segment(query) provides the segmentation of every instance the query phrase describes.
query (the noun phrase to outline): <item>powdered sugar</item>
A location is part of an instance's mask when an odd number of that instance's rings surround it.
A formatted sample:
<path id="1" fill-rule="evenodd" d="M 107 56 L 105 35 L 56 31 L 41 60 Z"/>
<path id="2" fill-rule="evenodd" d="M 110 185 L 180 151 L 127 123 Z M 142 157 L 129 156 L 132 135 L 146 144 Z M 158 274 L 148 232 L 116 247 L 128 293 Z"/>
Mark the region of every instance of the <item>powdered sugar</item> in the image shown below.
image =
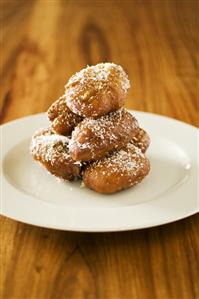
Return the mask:
<path id="1" fill-rule="evenodd" d="M 126 173 L 131 173 L 132 176 L 136 176 L 138 171 L 145 165 L 142 161 L 145 157 L 139 148 L 135 147 L 132 143 L 129 143 L 126 148 L 120 150 L 115 152 L 111 155 L 100 160 L 95 162 L 93 162 L 92 167 L 95 168 L 96 166 L 103 169 L 102 174 L 105 175 L 114 173 L 118 173 L 122 176 Z"/>
<path id="2" fill-rule="evenodd" d="M 67 88 L 77 82 L 82 85 L 88 84 L 89 81 L 94 83 L 95 87 L 95 89 L 99 90 L 109 83 L 113 80 L 112 74 L 113 70 L 115 74 L 117 74 L 118 78 L 121 83 L 121 87 L 126 93 L 130 86 L 130 83 L 127 75 L 124 71 L 120 65 L 117 65 L 113 63 L 101 63 L 94 66 L 88 66 L 84 69 L 72 76 L 69 80 L 65 87 Z M 85 94 L 81 97 L 83 98 L 88 96 L 88 94 Z M 87 93 L 89 92 L 88 90 Z"/>
<path id="3" fill-rule="evenodd" d="M 58 162 L 61 163 L 69 159 L 71 159 L 69 154 L 68 149 L 69 138 L 67 137 L 54 134 L 50 135 L 44 135 L 38 136 L 32 139 L 32 143 L 30 149 L 33 155 L 34 156 L 44 162 L 46 161 L 51 163 L 51 165 L 53 165 Z"/>
<path id="4" fill-rule="evenodd" d="M 114 132 L 114 128 L 115 128 L 119 122 L 122 127 L 124 124 L 122 121 L 123 117 L 124 112 L 125 114 L 125 110 L 123 107 L 115 112 L 111 112 L 110 114 L 103 116 L 97 119 L 88 118 L 87 121 L 87 128 L 89 128 L 95 135 L 95 136 L 99 137 L 103 140 L 105 139 L 106 135 L 109 135 L 109 137 L 111 140 L 115 140 L 118 138 L 117 137 Z M 108 133 L 107 131 L 108 129 Z"/>

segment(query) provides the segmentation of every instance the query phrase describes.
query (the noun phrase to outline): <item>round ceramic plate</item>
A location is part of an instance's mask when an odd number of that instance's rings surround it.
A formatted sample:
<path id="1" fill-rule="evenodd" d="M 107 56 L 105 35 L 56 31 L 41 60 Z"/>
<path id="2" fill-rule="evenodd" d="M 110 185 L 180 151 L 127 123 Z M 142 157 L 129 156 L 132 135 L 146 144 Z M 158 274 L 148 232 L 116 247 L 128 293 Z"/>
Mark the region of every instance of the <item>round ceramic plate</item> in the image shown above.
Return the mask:
<path id="1" fill-rule="evenodd" d="M 168 223 L 191 215 L 199 211 L 198 182 L 198 129 L 182 122 L 155 114 L 132 111 L 142 127 L 146 129 L 151 138 L 151 144 L 147 154 L 151 163 L 151 172 L 140 184 L 133 188 L 111 195 L 102 195 L 81 186 L 81 182 L 64 182 L 47 173 L 47 171 L 34 162 L 28 150 L 32 133 L 39 128 L 48 126 L 48 122 L 44 113 L 23 118 L 9 123 L 2 126 L 2 146 L 1 157 L 2 167 L 1 171 L 2 183 L 2 192 L 1 211 L 3 215 L 22 222 L 45 227 L 66 230 L 95 232 L 116 231 L 145 228 Z"/>

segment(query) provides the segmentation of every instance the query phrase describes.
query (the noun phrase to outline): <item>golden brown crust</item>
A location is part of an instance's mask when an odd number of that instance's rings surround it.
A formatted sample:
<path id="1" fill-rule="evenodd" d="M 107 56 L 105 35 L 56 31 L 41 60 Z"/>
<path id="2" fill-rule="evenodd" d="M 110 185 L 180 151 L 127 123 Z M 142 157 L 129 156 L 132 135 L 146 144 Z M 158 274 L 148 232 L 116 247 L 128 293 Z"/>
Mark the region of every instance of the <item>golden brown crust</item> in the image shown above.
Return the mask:
<path id="1" fill-rule="evenodd" d="M 70 135 L 75 126 L 81 121 L 82 121 L 82 117 L 74 113 L 67 107 L 66 102 L 65 96 L 62 96 L 56 101 L 51 105 L 47 112 L 49 120 L 52 122 L 52 129 L 55 133 L 66 136 Z"/>
<path id="2" fill-rule="evenodd" d="M 72 137 L 69 144 L 69 148 L 72 158 L 77 161 L 94 161 L 99 159 L 106 155 L 110 152 L 116 149 L 120 149 L 126 146 L 127 144 L 133 137 L 137 133 L 138 125 L 137 121 L 129 112 L 122 108 L 105 116 L 95 119 L 86 118 L 76 127 L 72 133 Z"/>
<path id="3" fill-rule="evenodd" d="M 49 172 L 58 177 L 62 178 L 66 180 L 72 180 L 79 176 L 81 169 L 81 164 L 72 160 L 69 153 L 68 146 L 69 140 L 67 137 L 58 135 L 53 133 L 51 129 L 42 129 L 38 131 L 33 135 L 30 148 L 31 153 L 34 159 L 42 164 Z"/>
<path id="4" fill-rule="evenodd" d="M 148 148 L 150 144 L 150 138 L 147 132 L 141 128 L 139 128 L 136 135 L 133 138 L 131 142 L 136 146 L 141 149 L 141 150 L 144 154 Z"/>
<path id="5" fill-rule="evenodd" d="M 97 192 L 102 193 L 110 194 L 133 186 L 137 184 L 143 180 L 145 176 L 149 173 L 150 167 L 149 161 L 139 148 L 135 147 L 132 143 L 129 143 L 126 148 L 119 151 L 115 152 L 108 157 L 106 157 L 87 166 L 83 174 L 83 179 L 85 186 Z"/>
<path id="6" fill-rule="evenodd" d="M 121 66 L 111 63 L 102 63 L 94 66 L 88 67 L 80 71 L 70 78 L 66 86 L 66 91 L 65 91 L 67 106 L 75 113 L 80 115 L 84 117 L 91 117 L 96 118 L 118 109 L 122 107 L 124 103 L 129 86 L 130 86 L 128 78 Z"/>

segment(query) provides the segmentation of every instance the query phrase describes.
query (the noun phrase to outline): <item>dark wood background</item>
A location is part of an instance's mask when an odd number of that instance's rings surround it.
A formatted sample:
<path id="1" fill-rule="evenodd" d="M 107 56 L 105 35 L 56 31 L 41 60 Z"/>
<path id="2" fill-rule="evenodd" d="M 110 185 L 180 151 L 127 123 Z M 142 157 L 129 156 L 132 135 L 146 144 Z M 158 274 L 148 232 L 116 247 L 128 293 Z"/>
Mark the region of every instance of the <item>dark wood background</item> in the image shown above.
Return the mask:
<path id="1" fill-rule="evenodd" d="M 130 108 L 158 113 L 179 119 L 196 126 L 198 125 L 199 81 L 199 1 L 52 1 L 7 1 L 0 2 L 1 20 L 1 119 L 2 123 L 30 114 L 45 111 L 56 98 L 63 93 L 65 83 L 72 74 L 88 64 L 95 64 L 102 61 L 111 61 L 121 64 L 128 72 L 132 85 L 126 106 Z M 198 282 L 199 272 L 199 219 L 197 215 L 172 224 L 149 229 L 116 233 L 77 233 L 52 230 L 30 226 L 2 217 L 1 222 L 1 295 L 3 299 L 80 299 L 84 298 L 109 299 L 184 299 L 199 298 L 199 286 Z"/>

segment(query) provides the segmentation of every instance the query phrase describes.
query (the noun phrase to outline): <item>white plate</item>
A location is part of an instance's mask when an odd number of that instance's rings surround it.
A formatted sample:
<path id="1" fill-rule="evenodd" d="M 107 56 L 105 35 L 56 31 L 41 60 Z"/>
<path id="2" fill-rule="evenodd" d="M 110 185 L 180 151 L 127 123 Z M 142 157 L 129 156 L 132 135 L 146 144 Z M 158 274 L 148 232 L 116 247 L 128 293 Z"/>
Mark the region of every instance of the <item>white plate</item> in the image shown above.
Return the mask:
<path id="1" fill-rule="evenodd" d="M 189 216 L 199 211 L 198 186 L 198 129 L 182 122 L 154 114 L 134 111 L 134 114 L 137 118 L 141 126 L 147 130 L 151 137 L 151 145 L 147 153 L 151 163 L 151 172 L 142 183 L 133 188 L 111 195 L 104 195 L 98 194 L 86 188 L 81 188 L 81 182 L 63 182 L 50 175 L 32 159 L 29 153 L 29 145 L 31 136 L 38 128 L 48 126 L 48 122 L 44 113 L 23 118 L 9 123 L 2 126 L 2 152 L 1 156 L 2 164 L 2 192 L 1 211 L 3 215 L 30 224 L 46 227 L 67 230 L 97 232 L 108 231 L 115 231 L 144 228 L 167 223 Z"/>

